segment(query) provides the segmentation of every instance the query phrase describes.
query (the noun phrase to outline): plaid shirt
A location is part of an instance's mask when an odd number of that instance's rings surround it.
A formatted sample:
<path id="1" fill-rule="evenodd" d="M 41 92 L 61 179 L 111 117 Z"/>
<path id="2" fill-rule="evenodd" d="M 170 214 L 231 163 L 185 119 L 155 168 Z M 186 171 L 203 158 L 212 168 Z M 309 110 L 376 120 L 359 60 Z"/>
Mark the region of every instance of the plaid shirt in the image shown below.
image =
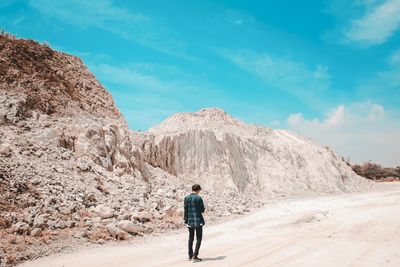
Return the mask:
<path id="1" fill-rule="evenodd" d="M 197 227 L 205 224 L 204 219 L 202 214 L 205 210 L 202 198 L 199 196 L 193 193 L 192 193 L 184 198 L 184 222 L 190 227 Z"/>

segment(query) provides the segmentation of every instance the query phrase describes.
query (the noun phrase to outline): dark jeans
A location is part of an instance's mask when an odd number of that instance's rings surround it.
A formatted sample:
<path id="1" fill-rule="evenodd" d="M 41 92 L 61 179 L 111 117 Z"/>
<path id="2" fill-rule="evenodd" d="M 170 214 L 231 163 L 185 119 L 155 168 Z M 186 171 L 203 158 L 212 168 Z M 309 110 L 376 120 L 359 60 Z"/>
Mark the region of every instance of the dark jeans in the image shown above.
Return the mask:
<path id="1" fill-rule="evenodd" d="M 198 226 L 200 227 L 188 227 L 189 232 L 188 251 L 189 256 L 197 256 L 199 253 L 199 251 L 202 239 L 202 226 Z M 194 234 L 196 230 L 196 245 L 194 253 L 193 254 L 193 250 Z"/>

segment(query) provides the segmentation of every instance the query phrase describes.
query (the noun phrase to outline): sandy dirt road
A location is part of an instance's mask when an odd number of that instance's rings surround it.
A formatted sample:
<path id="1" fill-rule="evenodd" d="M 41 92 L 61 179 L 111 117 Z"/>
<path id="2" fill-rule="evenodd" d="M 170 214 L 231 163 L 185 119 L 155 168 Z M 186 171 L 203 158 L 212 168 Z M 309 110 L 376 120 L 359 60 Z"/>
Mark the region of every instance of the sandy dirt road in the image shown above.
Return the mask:
<path id="1" fill-rule="evenodd" d="M 198 263 L 193 263 L 186 260 L 187 229 L 159 236 L 145 238 L 130 244 L 97 247 L 68 254 L 57 255 L 26 263 L 21 266 L 51 267 L 66 266 L 82 267 L 95 266 L 145 266 L 189 266 L 193 264 L 200 266 L 315 266 L 400 266 L 400 183 L 384 185 L 374 192 L 321 197 L 304 200 L 294 200 L 271 204 L 258 211 L 231 221 L 213 225 L 205 226 L 203 243 L 200 253 L 205 261 Z"/>

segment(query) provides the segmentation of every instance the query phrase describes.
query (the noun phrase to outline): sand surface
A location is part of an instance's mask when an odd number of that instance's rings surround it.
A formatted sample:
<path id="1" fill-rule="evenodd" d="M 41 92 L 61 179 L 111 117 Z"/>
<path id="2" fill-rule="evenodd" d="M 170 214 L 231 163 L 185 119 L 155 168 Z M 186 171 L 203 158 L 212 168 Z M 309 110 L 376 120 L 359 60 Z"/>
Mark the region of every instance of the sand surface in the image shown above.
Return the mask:
<path id="1" fill-rule="evenodd" d="M 187 262 L 187 234 L 185 229 L 159 236 L 148 237 L 123 245 L 107 245 L 66 254 L 61 254 L 25 263 L 20 266 L 78 267 L 99 266 L 188 266 L 192 264 L 203 266 L 323 266 L 400 266 L 400 183 L 384 184 L 373 192 L 320 197 L 303 200 L 290 200 L 269 204 L 258 211 L 234 220 L 204 227 L 204 235 L 200 255 L 205 260 L 200 263 Z"/>

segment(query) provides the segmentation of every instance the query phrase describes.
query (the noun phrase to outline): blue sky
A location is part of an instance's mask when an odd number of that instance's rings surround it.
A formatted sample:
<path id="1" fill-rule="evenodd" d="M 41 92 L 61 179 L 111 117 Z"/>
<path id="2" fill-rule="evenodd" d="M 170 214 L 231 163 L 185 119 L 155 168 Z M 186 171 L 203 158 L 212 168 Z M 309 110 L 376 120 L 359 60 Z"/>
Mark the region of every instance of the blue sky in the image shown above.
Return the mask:
<path id="1" fill-rule="evenodd" d="M 400 44 L 400 0 L 316 1 L 117 1 L 108 0 L 86 1 L 59 1 L 43 0 L 21 1 L 0 0 L 0 27 L 19 37 L 48 42 L 54 49 L 81 57 L 89 68 L 111 93 L 133 130 L 146 130 L 176 112 L 198 110 L 204 107 L 218 107 L 247 122 L 296 131 L 332 148 L 339 154 L 357 163 L 370 160 L 389 166 L 400 165 Z"/>

